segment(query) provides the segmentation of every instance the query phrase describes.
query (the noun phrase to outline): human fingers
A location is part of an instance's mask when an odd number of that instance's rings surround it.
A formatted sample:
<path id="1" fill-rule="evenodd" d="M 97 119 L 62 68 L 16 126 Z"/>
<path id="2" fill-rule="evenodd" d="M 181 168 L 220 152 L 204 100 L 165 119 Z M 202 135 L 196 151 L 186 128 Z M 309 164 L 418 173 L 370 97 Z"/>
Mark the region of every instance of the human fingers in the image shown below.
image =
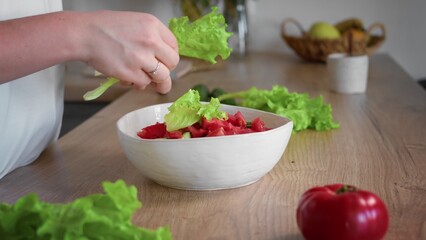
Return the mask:
<path id="1" fill-rule="evenodd" d="M 169 46 L 177 53 L 179 52 L 177 39 L 176 39 L 175 35 L 171 32 L 169 28 L 164 25 L 160 28 L 160 36 L 161 38 L 164 42 L 166 44 Z"/>
<path id="2" fill-rule="evenodd" d="M 139 68 L 140 69 L 132 70 L 128 69 L 119 71 L 116 75 L 114 75 L 115 78 L 120 79 L 120 84 L 124 86 L 132 86 L 136 89 L 137 89 L 141 90 L 146 88 L 152 81 L 152 80 L 150 75 Z"/>
<path id="3" fill-rule="evenodd" d="M 178 44 L 176 39 L 172 32 L 165 26 L 165 25 L 161 24 L 157 27 L 159 28 L 160 41 L 158 41 L 158 46 L 155 50 L 154 53 L 156 58 L 166 66 L 169 70 L 173 70 L 177 65 L 179 61 Z"/>
<path id="4" fill-rule="evenodd" d="M 155 58 L 159 60 L 168 70 L 173 70 L 177 65 L 180 59 L 179 60 L 179 55 L 173 48 L 166 44 L 163 44 L 163 46 L 159 48 L 157 48 L 154 52 Z"/>
<path id="5" fill-rule="evenodd" d="M 136 77 L 134 79 L 131 83 L 130 85 L 132 85 L 135 89 L 140 90 L 142 90 L 146 88 L 146 86 L 150 85 L 152 82 L 150 76 L 143 71 L 141 69 L 138 74 L 135 74 Z"/>
<path id="6" fill-rule="evenodd" d="M 160 83 L 166 80 L 170 77 L 170 71 L 163 63 L 156 59 L 155 60 L 153 60 L 157 62 L 155 68 L 152 68 L 153 70 L 147 72 L 149 76 L 150 76 L 152 81 L 156 83 Z"/>
<path id="7" fill-rule="evenodd" d="M 158 93 L 164 94 L 168 93 L 171 89 L 172 85 L 172 81 L 170 75 L 170 70 L 163 64 L 159 61 L 157 59 L 157 64 L 154 69 L 147 74 L 151 76 L 152 83 L 151 81 L 151 83 L 155 88 Z"/>
<path id="8" fill-rule="evenodd" d="M 154 86 L 157 92 L 164 94 L 170 91 L 172 84 L 171 82 L 170 71 L 166 66 L 156 59 L 153 59 L 152 62 L 156 62 L 155 66 L 151 64 L 151 71 L 147 71 L 142 68 L 138 69 L 138 71 L 134 72 L 133 71 L 122 79 L 124 79 L 124 85 L 129 83 L 134 86 L 134 88 L 141 90 L 141 89 L 145 89 L 146 86 L 150 84 Z"/>
<path id="9" fill-rule="evenodd" d="M 151 82 L 151 85 L 154 86 L 155 90 L 159 93 L 164 94 L 168 93 L 170 91 L 172 87 L 172 81 L 170 77 L 170 75 L 168 78 L 159 83 L 153 82 Z"/>

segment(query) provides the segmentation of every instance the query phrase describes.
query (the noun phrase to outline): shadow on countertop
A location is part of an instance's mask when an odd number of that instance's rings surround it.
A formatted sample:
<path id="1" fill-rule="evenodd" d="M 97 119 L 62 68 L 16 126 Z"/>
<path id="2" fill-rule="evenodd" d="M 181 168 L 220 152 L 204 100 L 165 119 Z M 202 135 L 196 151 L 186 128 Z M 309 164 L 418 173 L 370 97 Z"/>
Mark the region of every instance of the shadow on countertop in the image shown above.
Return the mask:
<path id="1" fill-rule="evenodd" d="M 64 102 L 64 110 L 61 129 L 59 138 L 61 137 L 73 129 L 100 110 L 109 104 L 109 102 Z"/>
<path id="2" fill-rule="evenodd" d="M 421 78 L 418 82 L 426 91 L 426 78 L 422 79 Z"/>

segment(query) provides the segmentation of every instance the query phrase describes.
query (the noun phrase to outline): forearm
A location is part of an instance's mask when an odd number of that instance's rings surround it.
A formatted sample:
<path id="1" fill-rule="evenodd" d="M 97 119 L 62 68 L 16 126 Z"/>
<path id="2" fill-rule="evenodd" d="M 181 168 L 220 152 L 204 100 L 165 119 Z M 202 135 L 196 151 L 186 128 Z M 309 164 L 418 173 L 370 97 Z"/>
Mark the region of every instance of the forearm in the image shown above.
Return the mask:
<path id="1" fill-rule="evenodd" d="M 157 18 L 150 14 L 138 12 L 110 11 L 96 11 L 94 12 L 60 12 L 6 21 L 0 22 L 0 84 L 4 83 L 66 61 L 75 60 L 83 61 L 105 75 L 120 79 L 123 84 L 132 84 L 136 88 L 143 89 L 152 82 L 158 92 L 165 93 L 169 91 L 171 87 L 170 70 L 174 69 L 179 60 L 177 41 L 172 32 Z M 152 73 L 153 69 L 157 69 L 156 74 Z"/>
<path id="2" fill-rule="evenodd" d="M 81 51 L 81 43 L 77 29 L 81 28 L 78 13 L 74 12 L 58 12 L 53 13 L 17 19 L 0 22 L 0 84 L 29 74 L 66 61 L 78 59 L 81 60 L 82 56 Z"/>

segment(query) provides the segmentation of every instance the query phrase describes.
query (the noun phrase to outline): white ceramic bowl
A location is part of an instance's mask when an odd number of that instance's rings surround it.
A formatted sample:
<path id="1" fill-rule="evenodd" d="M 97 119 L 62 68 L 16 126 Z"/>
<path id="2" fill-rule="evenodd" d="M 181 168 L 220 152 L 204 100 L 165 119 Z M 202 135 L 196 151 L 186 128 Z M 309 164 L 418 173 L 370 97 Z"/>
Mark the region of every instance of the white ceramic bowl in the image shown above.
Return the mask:
<path id="1" fill-rule="evenodd" d="M 157 122 L 164 122 L 164 117 L 171 103 L 166 103 L 142 108 L 126 114 L 117 121 L 119 140 L 128 159 L 146 176 L 159 184 L 178 189 L 205 190 L 211 190 L 241 187 L 255 182 L 270 171 L 282 157 L 292 133 L 293 124 L 290 120 L 274 114 L 247 108 L 225 105 L 221 106 L 222 110 L 232 114 L 240 111 L 248 122 L 257 117 L 264 121 L 266 126 L 273 129 L 264 132 L 227 136 L 184 139 L 163 139 L 147 140 L 139 138 L 137 134 L 142 128 Z"/>

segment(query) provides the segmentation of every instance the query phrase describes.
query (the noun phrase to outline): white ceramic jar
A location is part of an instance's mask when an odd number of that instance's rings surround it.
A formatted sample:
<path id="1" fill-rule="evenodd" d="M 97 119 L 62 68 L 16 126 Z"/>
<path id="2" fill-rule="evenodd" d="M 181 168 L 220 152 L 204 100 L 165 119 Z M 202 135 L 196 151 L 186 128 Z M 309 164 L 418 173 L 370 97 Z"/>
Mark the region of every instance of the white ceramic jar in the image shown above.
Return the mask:
<path id="1" fill-rule="evenodd" d="M 346 54 L 342 53 L 337 53 L 335 54 L 330 54 L 327 59 L 327 69 L 329 76 L 329 85 L 331 90 L 336 92 L 348 94 L 353 94 L 362 93 L 366 92 L 368 79 L 368 73 L 369 59 L 368 55 L 350 56 Z"/>

